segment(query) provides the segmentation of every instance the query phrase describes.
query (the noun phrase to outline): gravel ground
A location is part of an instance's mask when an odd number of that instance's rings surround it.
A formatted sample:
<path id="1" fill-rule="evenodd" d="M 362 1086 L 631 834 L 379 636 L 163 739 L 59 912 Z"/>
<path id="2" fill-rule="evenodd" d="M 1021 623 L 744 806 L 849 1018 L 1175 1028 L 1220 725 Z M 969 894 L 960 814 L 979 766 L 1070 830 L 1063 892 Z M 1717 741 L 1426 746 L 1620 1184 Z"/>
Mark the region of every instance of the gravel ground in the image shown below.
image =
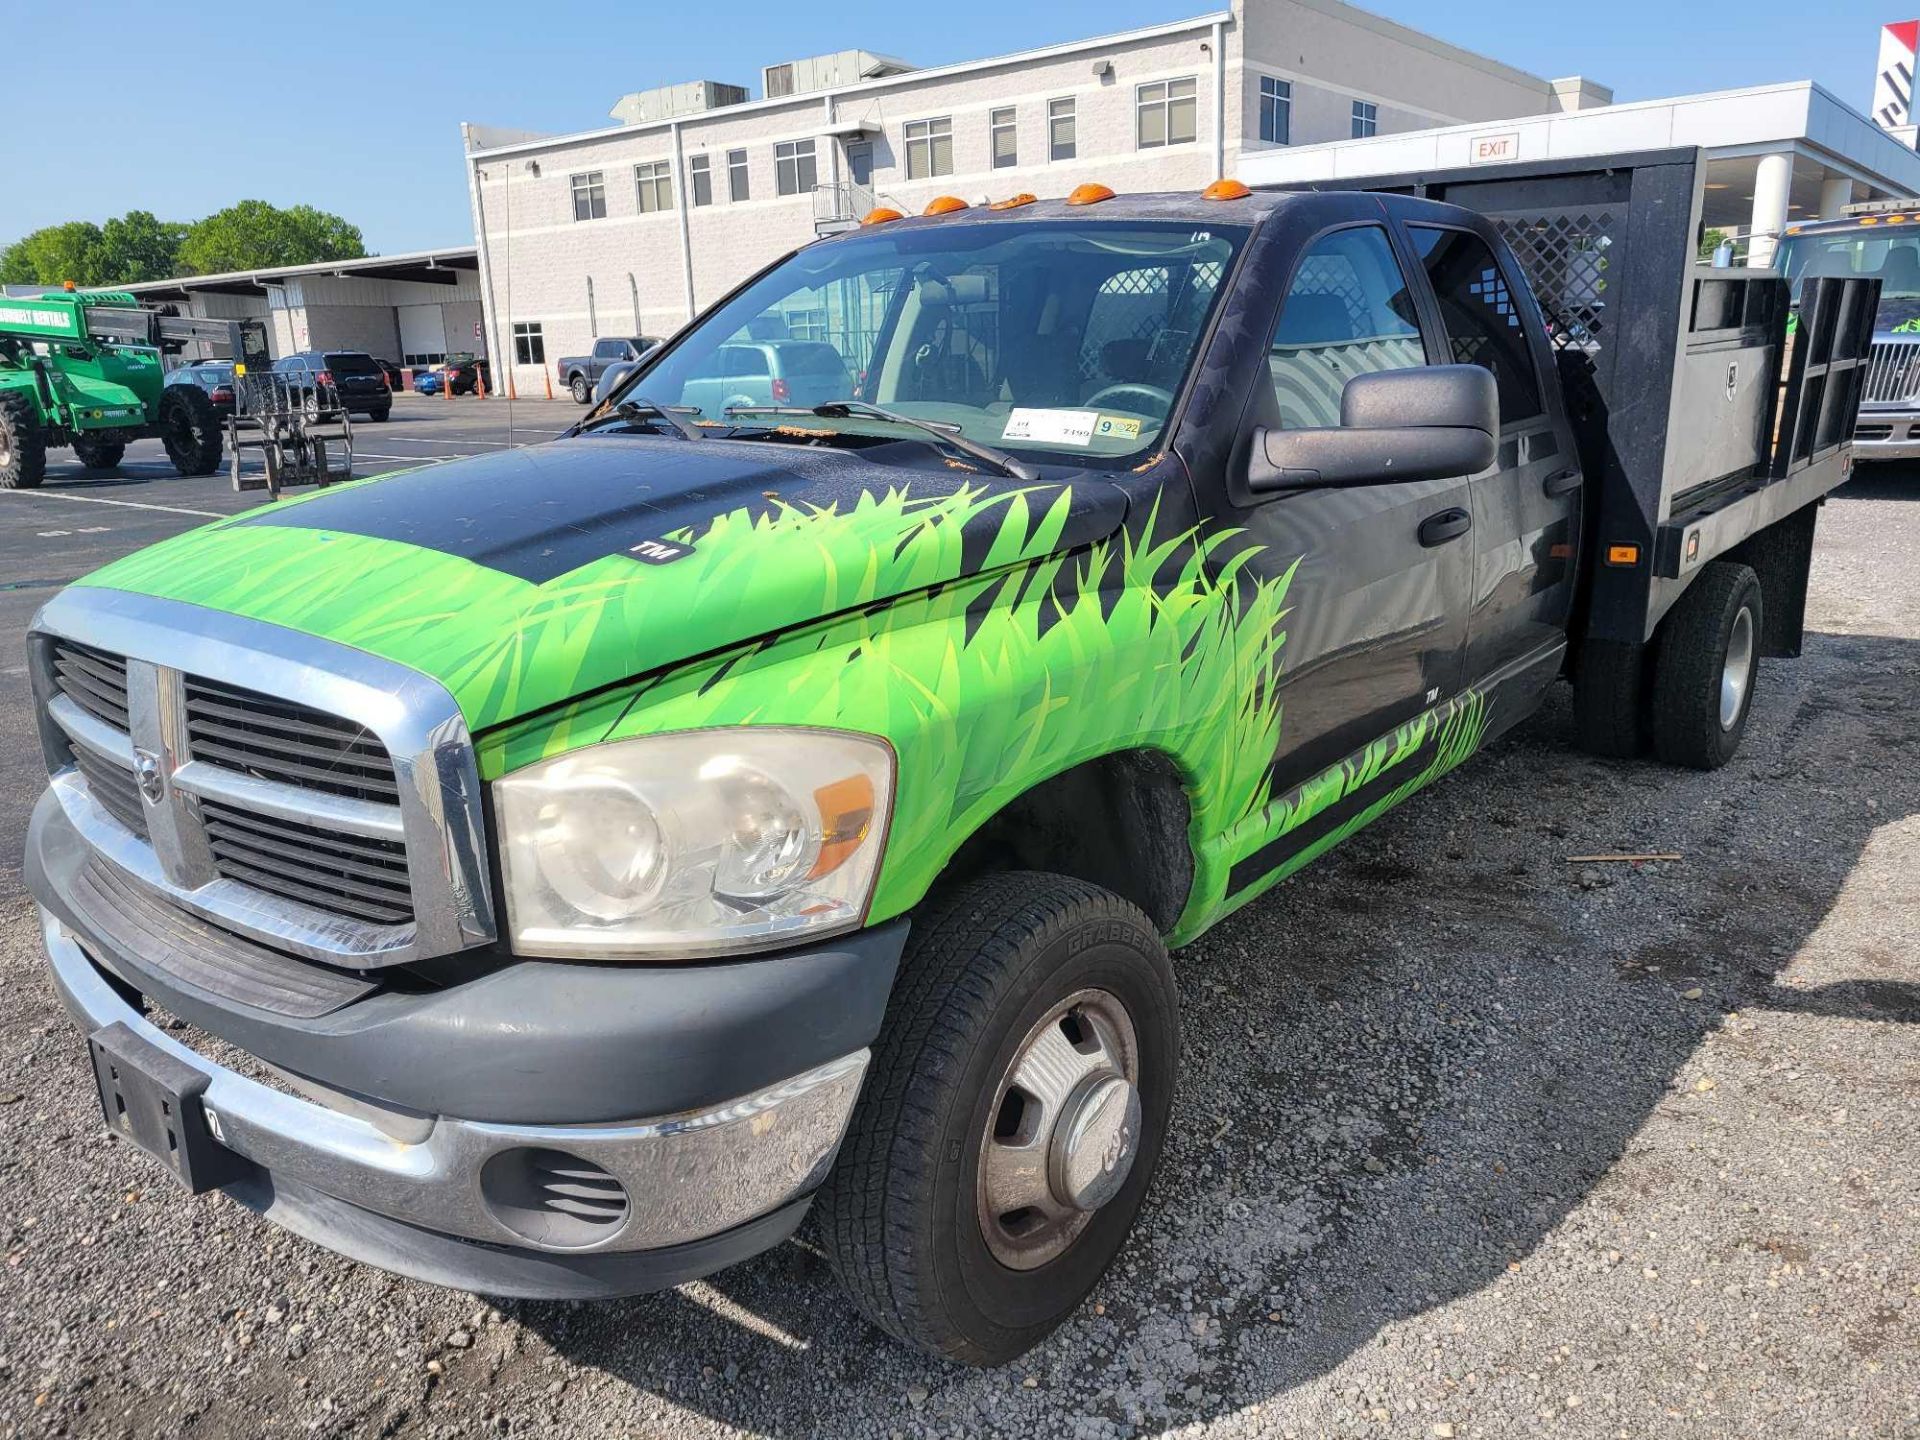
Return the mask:
<path id="1" fill-rule="evenodd" d="M 0 888 L 0 1131 L 0 1434 L 165 1436 L 561 1434 L 588 1436 L 1920 1436 L 1920 777 L 1920 474 L 1862 480 L 1830 504 L 1823 524 L 1805 659 L 1767 664 L 1745 749 L 1713 777 L 1588 759 L 1573 751 L 1565 696 L 1491 752 L 1181 954 L 1186 1054 L 1174 1136 L 1142 1227 L 1085 1312 L 1014 1368 L 976 1374 L 896 1350 L 854 1318 L 805 1238 L 705 1283 L 617 1305 L 498 1304 L 383 1276 L 274 1231 L 223 1199 L 188 1200 L 100 1130 L 78 1037 L 50 994 L 24 902 Z M 1675 865 L 1572 865 L 1569 854 L 1678 850 Z"/>

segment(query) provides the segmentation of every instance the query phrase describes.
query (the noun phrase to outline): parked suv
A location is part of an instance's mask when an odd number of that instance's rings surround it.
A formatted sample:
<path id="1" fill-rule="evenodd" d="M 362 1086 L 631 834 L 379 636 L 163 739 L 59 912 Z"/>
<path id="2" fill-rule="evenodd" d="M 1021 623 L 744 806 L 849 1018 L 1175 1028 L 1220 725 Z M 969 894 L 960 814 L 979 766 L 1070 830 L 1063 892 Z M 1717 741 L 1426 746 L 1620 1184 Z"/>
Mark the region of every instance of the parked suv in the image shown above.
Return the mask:
<path id="1" fill-rule="evenodd" d="M 708 418 L 721 419 L 729 409 L 770 405 L 810 406 L 848 397 L 853 391 L 852 379 L 841 353 L 825 342 L 784 340 L 728 344 L 717 347 L 685 382 L 680 402 L 700 409 Z"/>
<path id="2" fill-rule="evenodd" d="M 310 419 L 318 419 L 344 411 L 366 414 L 372 421 L 383 422 L 389 418 L 393 396 L 380 365 L 367 353 L 347 351 L 308 351 L 286 356 L 274 363 L 274 372 L 284 377 Z"/>
<path id="3" fill-rule="evenodd" d="M 577 404 L 584 405 L 596 397 L 596 385 L 602 378 L 608 367 L 637 361 L 661 343 L 658 338 L 643 336 L 597 338 L 589 355 L 561 358 L 556 367 L 559 378 Z"/>

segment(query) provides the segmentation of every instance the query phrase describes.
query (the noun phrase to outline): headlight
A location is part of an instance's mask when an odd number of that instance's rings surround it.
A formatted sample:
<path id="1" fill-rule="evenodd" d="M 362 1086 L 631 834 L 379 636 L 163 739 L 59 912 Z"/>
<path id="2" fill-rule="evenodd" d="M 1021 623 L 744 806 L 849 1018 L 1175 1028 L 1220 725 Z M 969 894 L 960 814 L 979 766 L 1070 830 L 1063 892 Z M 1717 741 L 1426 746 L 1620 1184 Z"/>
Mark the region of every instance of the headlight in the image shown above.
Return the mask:
<path id="1" fill-rule="evenodd" d="M 863 917 L 879 864 L 893 789 L 893 752 L 881 741 L 844 732 L 753 727 L 659 735 L 593 746 L 515 772 L 494 782 L 508 917 L 514 948 L 521 953 L 564 957 L 672 959 L 748 951 L 855 928 Z"/>

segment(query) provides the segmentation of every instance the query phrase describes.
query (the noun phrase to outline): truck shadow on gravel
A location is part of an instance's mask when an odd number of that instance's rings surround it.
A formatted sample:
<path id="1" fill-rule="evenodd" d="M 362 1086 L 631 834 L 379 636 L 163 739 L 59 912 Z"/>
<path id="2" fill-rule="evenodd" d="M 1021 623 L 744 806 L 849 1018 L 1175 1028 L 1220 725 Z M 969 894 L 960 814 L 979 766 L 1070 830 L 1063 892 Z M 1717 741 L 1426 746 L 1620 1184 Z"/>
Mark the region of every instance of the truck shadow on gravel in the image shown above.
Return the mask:
<path id="1" fill-rule="evenodd" d="M 1920 1022 L 1920 985 L 1864 973 L 1872 946 L 1844 947 L 1840 969 L 1860 977 L 1799 989 L 1781 973 L 1828 917 L 1876 830 L 1920 812 L 1920 781 L 1904 760 L 1920 743 L 1920 641 L 1813 634 L 1802 661 L 1767 665 L 1743 751 L 1715 776 L 1589 758 L 1575 751 L 1565 692 L 1511 737 L 1176 957 L 1184 995 L 1184 1066 L 1173 1132 L 1142 1225 L 1089 1306 L 1028 1357 L 1000 1372 L 968 1372 L 904 1352 L 856 1318 L 807 1238 L 682 1291 L 602 1307 L 512 1302 L 507 1312 L 569 1360 L 753 1434 L 1151 1434 L 1255 1406 L 1317 1381 L 1388 1328 L 1508 1279 L 1576 1207 L 1630 1182 L 1611 1172 L 1704 1038 L 1733 1010 L 1780 1008 L 1863 1021 Z M 1568 864 L 1567 856 L 1673 850 L 1677 865 Z M 1571 1261 L 1575 1273 L 1606 1264 L 1598 1250 Z M 1327 1397 L 1361 1415 L 1373 1396 Z"/>

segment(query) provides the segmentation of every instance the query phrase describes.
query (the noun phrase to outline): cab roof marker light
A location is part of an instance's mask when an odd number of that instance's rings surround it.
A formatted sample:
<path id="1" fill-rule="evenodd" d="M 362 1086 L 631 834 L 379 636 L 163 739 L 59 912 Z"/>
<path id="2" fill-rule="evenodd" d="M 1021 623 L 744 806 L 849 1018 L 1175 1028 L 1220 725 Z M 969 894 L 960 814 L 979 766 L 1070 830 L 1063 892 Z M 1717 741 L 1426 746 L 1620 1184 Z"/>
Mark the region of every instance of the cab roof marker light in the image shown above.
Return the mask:
<path id="1" fill-rule="evenodd" d="M 1201 193 L 1201 198 L 1210 201 L 1230 201 L 1248 198 L 1252 193 L 1249 187 L 1236 179 L 1220 178 L 1206 186 Z"/>
<path id="2" fill-rule="evenodd" d="M 1016 208 L 1036 202 L 1037 197 L 1030 193 L 1022 192 L 1005 199 L 989 204 L 988 208 L 992 210 L 1003 210 Z"/>
<path id="3" fill-rule="evenodd" d="M 970 208 L 967 201 L 958 197 L 950 195 L 942 195 L 935 198 L 928 203 L 923 212 L 925 216 L 936 216 Z"/>
<path id="4" fill-rule="evenodd" d="M 1105 185 L 1089 182 L 1077 186 L 1066 199 L 1066 204 L 1077 206 L 1099 203 L 1114 198 L 1115 192 Z"/>
<path id="5" fill-rule="evenodd" d="M 861 225 L 867 226 L 887 223 L 905 218 L 902 211 L 887 207 L 880 207 L 872 210 L 860 221 Z"/>

